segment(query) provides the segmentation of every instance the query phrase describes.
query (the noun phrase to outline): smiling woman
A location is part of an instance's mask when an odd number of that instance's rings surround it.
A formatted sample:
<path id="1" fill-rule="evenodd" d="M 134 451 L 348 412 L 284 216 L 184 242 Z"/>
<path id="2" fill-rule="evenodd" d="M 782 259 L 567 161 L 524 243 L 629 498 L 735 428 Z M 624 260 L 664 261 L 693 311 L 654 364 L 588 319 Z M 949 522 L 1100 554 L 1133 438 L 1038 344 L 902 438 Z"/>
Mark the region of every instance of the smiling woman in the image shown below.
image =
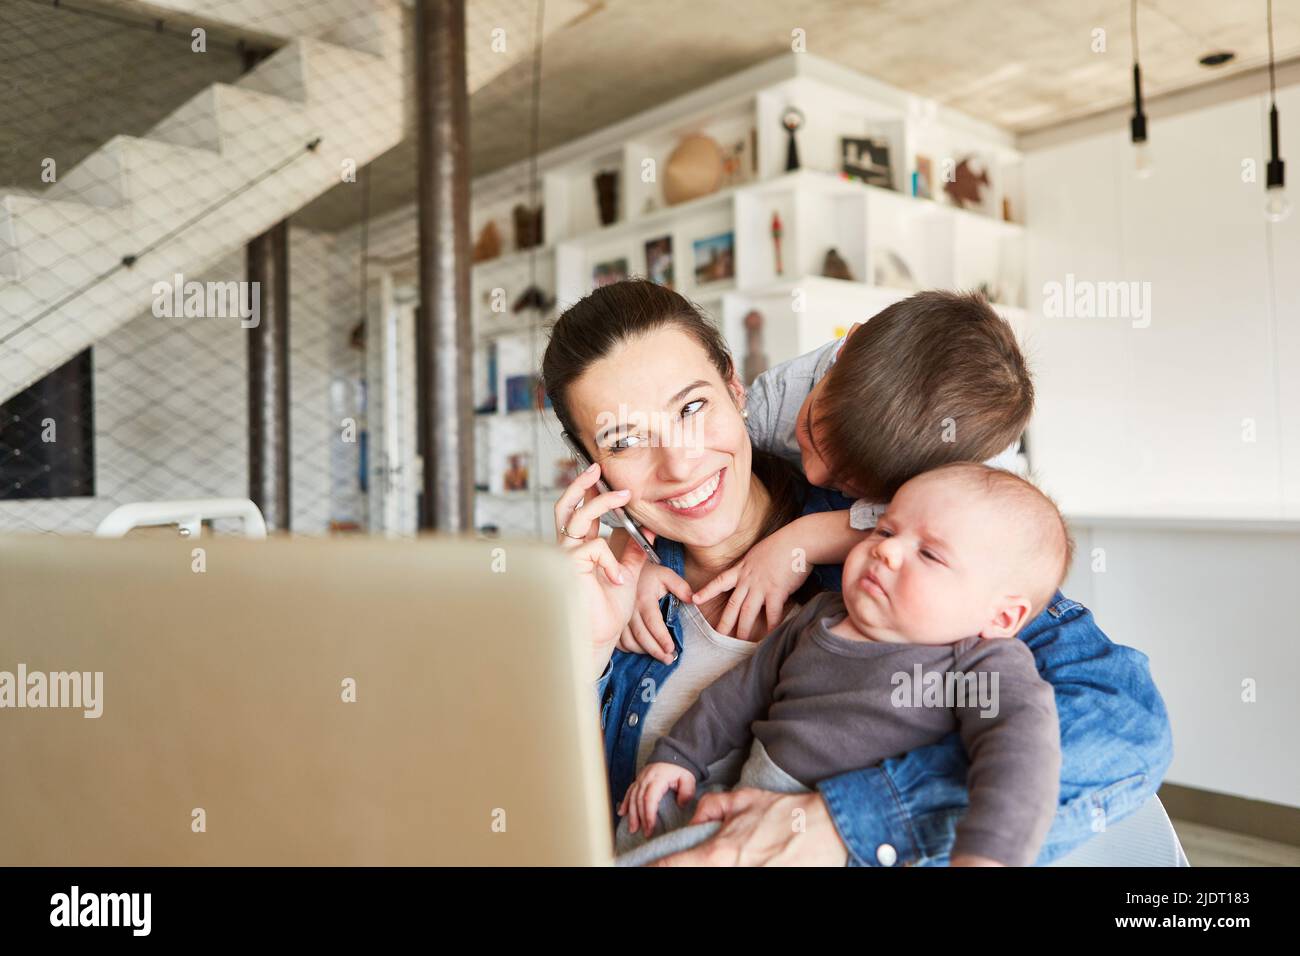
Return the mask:
<path id="1" fill-rule="evenodd" d="M 727 593 L 696 606 L 689 596 L 769 534 L 798 516 L 809 488 L 791 465 L 753 447 L 745 426 L 744 391 L 727 348 L 717 330 L 681 295 L 646 281 L 626 281 L 602 287 L 570 308 L 556 323 L 543 363 L 543 378 L 560 423 L 594 463 L 561 494 L 555 510 L 557 541 L 572 554 L 588 613 L 594 675 L 599 674 L 611 798 L 620 798 L 656 743 L 696 699 L 700 691 L 755 651 L 762 624 L 748 641 L 717 632 Z M 614 651 L 614 644 L 630 621 L 642 574 L 658 576 L 672 648 L 663 658 Z M 640 548 L 628 548 L 618 558 L 598 532 L 601 515 L 622 506 L 651 537 L 664 567 L 647 570 Z M 819 796 L 769 794 L 773 800 L 795 801 L 820 839 L 803 840 L 800 849 L 843 864 L 846 854 Z M 743 753 L 722 758 L 709 767 L 710 789 L 724 789 L 739 778 Z M 625 851 L 645 838 L 620 826 L 618 848 Z M 624 718 L 612 699 L 641 698 Z M 777 619 L 809 595 L 801 589 Z M 601 477 L 617 491 L 597 493 Z"/>
<path id="2" fill-rule="evenodd" d="M 597 465 L 607 484 L 626 493 L 626 510 L 644 528 L 684 547 L 687 584 L 697 587 L 728 566 L 752 544 L 799 514 L 803 480 L 789 465 L 752 448 L 743 418 L 744 390 L 720 333 L 679 294 L 650 282 L 634 280 L 603 287 L 573 306 L 557 322 L 543 362 L 543 378 L 560 423 Z M 568 521 L 562 544 L 581 526 L 580 536 L 595 541 L 598 514 L 585 502 L 577 521 Z M 566 518 L 596 482 L 594 476 L 583 476 L 562 496 L 559 517 Z"/>

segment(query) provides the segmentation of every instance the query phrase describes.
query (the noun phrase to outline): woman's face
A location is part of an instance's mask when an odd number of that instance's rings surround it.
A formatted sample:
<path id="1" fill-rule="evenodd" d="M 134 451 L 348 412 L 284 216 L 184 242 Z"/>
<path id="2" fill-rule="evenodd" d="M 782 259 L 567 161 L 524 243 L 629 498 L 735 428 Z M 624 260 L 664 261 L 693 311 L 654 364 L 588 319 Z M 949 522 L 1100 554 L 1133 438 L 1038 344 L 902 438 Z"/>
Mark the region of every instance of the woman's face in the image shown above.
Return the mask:
<path id="1" fill-rule="evenodd" d="M 639 525 L 688 546 L 705 547 L 723 543 L 738 530 L 750 494 L 751 446 L 739 408 L 744 393 L 737 378 L 725 383 L 698 341 L 672 325 L 624 342 L 573 382 L 567 399 L 580 439 L 601 466 L 602 476 L 612 489 L 631 491 L 627 510 Z"/>

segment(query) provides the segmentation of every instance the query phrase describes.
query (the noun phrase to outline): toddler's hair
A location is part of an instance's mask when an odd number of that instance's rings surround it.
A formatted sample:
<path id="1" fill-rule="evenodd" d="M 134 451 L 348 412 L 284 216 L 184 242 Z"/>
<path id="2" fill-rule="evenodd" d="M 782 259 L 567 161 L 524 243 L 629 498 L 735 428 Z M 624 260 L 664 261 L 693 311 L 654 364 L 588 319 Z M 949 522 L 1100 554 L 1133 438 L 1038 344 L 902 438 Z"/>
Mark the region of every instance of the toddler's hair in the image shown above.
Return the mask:
<path id="1" fill-rule="evenodd" d="M 1030 374 L 1009 324 L 978 294 L 926 290 L 885 308 L 850 335 L 825 380 L 816 409 L 824 446 L 817 448 L 840 487 L 849 487 L 871 500 L 888 501 L 905 480 L 952 461 L 984 461 L 1000 453 L 1021 436 L 1033 412 L 1034 392 Z"/>

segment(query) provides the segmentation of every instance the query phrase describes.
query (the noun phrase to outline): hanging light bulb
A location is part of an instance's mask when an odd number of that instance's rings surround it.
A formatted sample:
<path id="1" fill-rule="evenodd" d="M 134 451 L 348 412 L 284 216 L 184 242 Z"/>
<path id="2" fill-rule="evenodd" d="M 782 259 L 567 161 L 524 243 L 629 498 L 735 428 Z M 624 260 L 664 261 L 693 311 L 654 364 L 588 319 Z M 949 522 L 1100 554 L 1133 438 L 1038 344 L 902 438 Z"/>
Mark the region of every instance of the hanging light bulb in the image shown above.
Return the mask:
<path id="1" fill-rule="evenodd" d="M 1270 159 L 1266 168 L 1266 199 L 1264 210 L 1266 219 L 1271 222 L 1281 222 L 1291 213 L 1291 204 L 1284 190 L 1284 163 L 1280 157 L 1279 148 L 1279 126 L 1274 77 L 1273 31 L 1272 26 L 1272 0 L 1268 0 L 1267 7 L 1268 57 L 1270 93 L 1271 104 L 1269 117 L 1270 137 Z"/>
<path id="2" fill-rule="evenodd" d="M 1146 116 L 1143 110 L 1141 83 L 1141 72 L 1138 60 L 1137 9 L 1137 0 L 1131 0 L 1131 26 L 1133 58 L 1134 113 L 1130 122 L 1131 140 L 1134 146 L 1134 174 L 1141 179 L 1148 179 L 1154 173 L 1154 165 L 1147 139 Z"/>
<path id="3" fill-rule="evenodd" d="M 1134 172 L 1136 177 L 1140 179 L 1149 179 L 1154 172 L 1154 163 L 1149 144 L 1144 140 L 1134 140 Z"/>

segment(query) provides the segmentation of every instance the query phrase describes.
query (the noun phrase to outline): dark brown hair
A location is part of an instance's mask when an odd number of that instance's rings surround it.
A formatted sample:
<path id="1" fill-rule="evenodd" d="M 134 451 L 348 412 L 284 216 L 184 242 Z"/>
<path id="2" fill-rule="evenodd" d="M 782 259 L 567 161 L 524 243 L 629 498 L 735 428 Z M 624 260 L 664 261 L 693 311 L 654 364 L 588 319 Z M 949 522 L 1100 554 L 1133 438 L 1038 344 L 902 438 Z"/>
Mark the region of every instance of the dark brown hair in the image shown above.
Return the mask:
<path id="1" fill-rule="evenodd" d="M 885 308 L 850 335 L 824 382 L 816 409 L 821 441 L 818 449 L 836 481 L 875 501 L 886 501 L 912 476 L 953 461 L 984 461 L 1009 447 L 1023 432 L 1033 411 L 1034 393 L 1031 378 L 1011 328 L 979 294 L 925 291 Z"/>
<path id="2" fill-rule="evenodd" d="M 622 343 L 667 327 L 676 328 L 695 340 L 704 351 L 725 385 L 729 385 L 734 371 L 734 363 L 721 332 L 679 293 L 647 280 L 631 279 L 600 287 L 567 309 L 554 324 L 542 364 L 542 380 L 561 426 L 594 458 L 594 451 L 575 427 L 567 397 L 573 382 Z M 804 485 L 793 465 L 754 447 L 751 468 L 770 494 L 771 509 L 758 537 L 763 538 L 798 517 L 804 497 Z"/>

